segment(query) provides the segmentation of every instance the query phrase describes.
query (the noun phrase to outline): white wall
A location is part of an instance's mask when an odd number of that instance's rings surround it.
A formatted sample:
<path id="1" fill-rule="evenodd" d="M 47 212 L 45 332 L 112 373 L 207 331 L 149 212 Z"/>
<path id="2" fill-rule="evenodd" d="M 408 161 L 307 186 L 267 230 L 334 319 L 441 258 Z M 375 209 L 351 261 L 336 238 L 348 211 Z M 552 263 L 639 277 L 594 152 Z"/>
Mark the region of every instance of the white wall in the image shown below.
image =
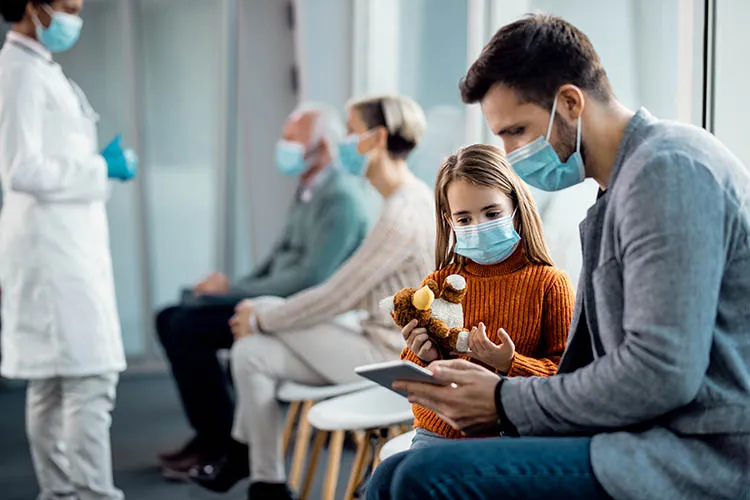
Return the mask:
<path id="1" fill-rule="evenodd" d="M 295 44 L 296 58 L 300 73 L 300 99 L 324 102 L 342 109 L 352 93 L 353 27 L 354 5 L 353 0 L 296 0 L 296 23 Z"/>
<path id="2" fill-rule="evenodd" d="M 239 101 L 240 165 L 241 181 L 244 187 L 245 213 L 239 216 L 239 232 L 244 226 L 250 235 L 251 253 L 255 263 L 264 258 L 282 229 L 287 210 L 293 198 L 295 181 L 279 173 L 274 166 L 274 149 L 287 116 L 296 106 L 296 98 L 291 87 L 291 73 L 294 62 L 294 45 L 292 33 L 287 26 L 286 2 L 274 0 L 243 0 L 240 6 Z"/>

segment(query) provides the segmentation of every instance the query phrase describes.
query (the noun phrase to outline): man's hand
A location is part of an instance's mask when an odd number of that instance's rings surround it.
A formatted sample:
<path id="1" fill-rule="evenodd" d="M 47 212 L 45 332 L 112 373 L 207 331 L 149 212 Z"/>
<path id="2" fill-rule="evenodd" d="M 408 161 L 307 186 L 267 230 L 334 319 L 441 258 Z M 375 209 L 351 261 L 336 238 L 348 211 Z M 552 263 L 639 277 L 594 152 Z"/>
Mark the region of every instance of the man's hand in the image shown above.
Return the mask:
<path id="1" fill-rule="evenodd" d="M 486 328 L 483 323 L 479 323 L 479 325 L 471 330 L 469 337 L 469 352 L 462 353 L 487 364 L 497 369 L 506 374 L 510 371 L 515 353 L 515 346 L 512 340 L 506 331 L 502 328 L 497 331 L 501 341 L 499 345 L 492 342 L 488 337 L 486 333 Z"/>
<path id="2" fill-rule="evenodd" d="M 439 354 L 437 348 L 429 339 L 426 329 L 422 328 L 416 328 L 417 320 L 413 320 L 402 329 L 402 335 L 407 345 L 412 352 L 425 363 L 429 363 L 439 358 Z"/>
<path id="3" fill-rule="evenodd" d="M 194 293 L 197 295 L 216 295 L 229 293 L 229 281 L 227 277 L 221 273 L 214 272 L 210 274 L 194 287 Z"/>
<path id="4" fill-rule="evenodd" d="M 254 333 L 250 327 L 250 318 L 255 309 L 255 307 L 251 300 L 246 299 L 238 303 L 235 309 L 235 314 L 229 319 L 229 324 L 234 337 L 235 341 L 239 340 Z"/>
<path id="5" fill-rule="evenodd" d="M 418 404 L 433 411 L 444 420 L 458 430 L 467 431 L 471 428 L 489 427 L 497 423 L 498 416 L 494 396 L 495 388 L 500 378 L 497 374 L 467 360 L 454 359 L 434 361 L 427 367 L 438 381 L 448 385 L 438 385 L 416 382 L 398 381 L 393 384 L 394 389 L 406 391 L 410 402 Z"/>

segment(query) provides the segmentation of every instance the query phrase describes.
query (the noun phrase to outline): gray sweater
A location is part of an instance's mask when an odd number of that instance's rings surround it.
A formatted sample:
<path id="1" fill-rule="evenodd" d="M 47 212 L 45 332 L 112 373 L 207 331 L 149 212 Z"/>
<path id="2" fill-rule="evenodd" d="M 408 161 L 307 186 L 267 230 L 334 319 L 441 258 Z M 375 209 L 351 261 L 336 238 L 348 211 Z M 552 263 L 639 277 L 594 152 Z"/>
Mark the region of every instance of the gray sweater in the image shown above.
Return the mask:
<path id="1" fill-rule="evenodd" d="M 303 196 L 298 195 L 287 217 L 283 234 L 265 262 L 259 266 L 255 272 L 238 282 L 230 292 L 234 295 L 243 295 L 247 297 L 270 296 L 286 297 L 324 282 L 355 252 L 366 236 L 378 212 L 378 203 L 371 190 L 365 185 L 366 181 L 331 167 L 320 175 L 326 176 L 312 192 L 310 199 L 305 200 Z"/>
<path id="2" fill-rule="evenodd" d="M 622 139 L 608 189 L 589 211 L 581 229 L 584 262 L 568 346 L 558 374 L 552 378 L 509 378 L 502 387 L 501 401 L 508 416 L 522 435 L 594 435 L 590 455 L 595 474 L 611 496 L 621 500 L 750 499 L 750 178 L 744 166 L 716 138 L 696 127 L 657 120 L 642 108 L 631 121 Z"/>

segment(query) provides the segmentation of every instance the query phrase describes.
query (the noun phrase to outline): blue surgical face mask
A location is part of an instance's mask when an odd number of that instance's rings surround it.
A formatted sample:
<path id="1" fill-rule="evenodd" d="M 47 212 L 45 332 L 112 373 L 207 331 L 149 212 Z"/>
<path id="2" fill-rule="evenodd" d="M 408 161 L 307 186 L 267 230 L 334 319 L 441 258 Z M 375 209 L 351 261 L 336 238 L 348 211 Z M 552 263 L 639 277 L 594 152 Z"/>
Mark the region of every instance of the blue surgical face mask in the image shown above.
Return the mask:
<path id="1" fill-rule="evenodd" d="M 287 175 L 294 176 L 299 176 L 308 169 L 308 165 L 305 159 L 305 146 L 299 143 L 280 139 L 277 143 L 275 153 L 275 162 L 279 171 Z"/>
<path id="2" fill-rule="evenodd" d="M 346 137 L 338 144 L 339 160 L 344 170 L 355 176 L 365 176 L 370 159 L 368 154 L 363 154 L 359 153 L 357 148 L 362 136 L 355 134 L 351 134 Z"/>
<path id="3" fill-rule="evenodd" d="M 78 40 L 82 29 L 83 20 L 78 16 L 56 11 L 47 5 L 43 5 L 45 9 L 50 16 L 51 20 L 49 27 L 46 29 L 36 16 L 33 17 L 38 41 L 47 48 L 50 52 L 55 53 L 63 52 L 73 47 Z"/>
<path id="4" fill-rule="evenodd" d="M 479 264 L 488 265 L 500 263 L 509 257 L 517 247 L 521 237 L 515 230 L 513 222 L 515 211 L 513 215 L 470 226 L 454 226 L 456 242 L 454 252 Z"/>
<path id="5" fill-rule="evenodd" d="M 508 154 L 507 159 L 517 174 L 530 185 L 545 191 L 558 191 L 583 182 L 585 178 L 585 172 L 581 152 L 581 118 L 579 114 L 577 125 L 576 151 L 564 162 L 560 161 L 557 153 L 549 141 L 556 112 L 557 97 L 555 98 L 546 137 L 540 137 L 534 141 Z"/>

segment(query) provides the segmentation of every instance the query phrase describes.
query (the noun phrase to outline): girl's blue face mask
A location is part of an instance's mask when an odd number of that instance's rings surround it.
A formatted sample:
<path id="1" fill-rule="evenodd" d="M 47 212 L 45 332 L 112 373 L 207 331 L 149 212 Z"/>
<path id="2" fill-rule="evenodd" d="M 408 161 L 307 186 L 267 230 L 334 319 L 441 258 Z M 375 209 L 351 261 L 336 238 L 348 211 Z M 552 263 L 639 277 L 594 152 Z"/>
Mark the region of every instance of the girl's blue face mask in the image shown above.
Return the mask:
<path id="1" fill-rule="evenodd" d="M 500 263 L 509 257 L 517 247 L 521 237 L 515 230 L 513 222 L 515 211 L 512 215 L 482 223 L 468 226 L 454 226 L 454 230 L 456 241 L 454 252 L 479 264 L 488 265 Z"/>
<path id="2" fill-rule="evenodd" d="M 576 151 L 570 156 L 566 162 L 562 162 L 549 141 L 556 112 L 557 97 L 556 96 L 552 109 L 550 120 L 546 137 L 542 136 L 530 143 L 509 153 L 507 159 L 517 174 L 528 184 L 545 191 L 558 191 L 583 182 L 585 178 L 585 172 L 581 152 L 581 118 L 579 114 L 577 125 Z"/>
<path id="3" fill-rule="evenodd" d="M 66 51 L 73 47 L 78 40 L 82 29 L 83 21 L 81 17 L 61 12 L 56 11 L 47 5 L 42 6 L 50 16 L 51 20 L 49 27 L 45 28 L 36 16 L 33 17 L 38 41 L 48 49 L 51 53 L 57 53 Z"/>

